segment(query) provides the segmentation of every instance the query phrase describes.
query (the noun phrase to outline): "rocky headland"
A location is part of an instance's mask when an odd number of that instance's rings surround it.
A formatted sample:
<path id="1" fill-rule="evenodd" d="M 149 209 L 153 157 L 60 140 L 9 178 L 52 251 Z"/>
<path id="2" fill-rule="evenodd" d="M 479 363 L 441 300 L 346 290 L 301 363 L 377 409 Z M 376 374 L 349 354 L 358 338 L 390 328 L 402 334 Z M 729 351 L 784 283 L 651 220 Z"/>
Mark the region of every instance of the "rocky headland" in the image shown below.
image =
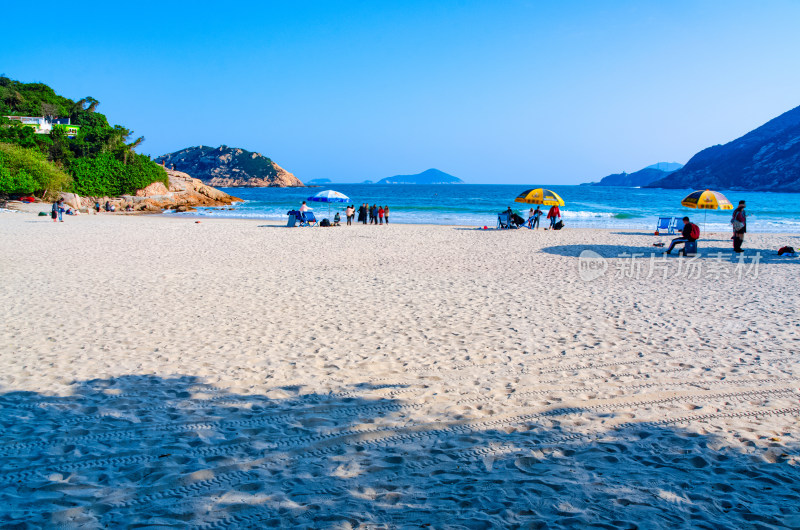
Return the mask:
<path id="1" fill-rule="evenodd" d="M 117 197 L 81 197 L 73 193 L 61 193 L 67 205 L 78 210 L 91 210 L 98 201 L 103 207 L 107 202 L 115 207 L 116 212 L 125 212 L 130 204 L 134 212 L 161 212 L 165 210 L 190 211 L 199 206 L 208 207 L 218 207 L 231 205 L 242 200 L 214 188 L 208 185 L 186 173 L 167 169 L 169 188 L 160 182 L 153 183 L 143 189 L 139 190 L 133 195 L 124 195 Z"/>
<path id="2" fill-rule="evenodd" d="M 259 153 L 239 148 L 232 148 L 224 145 L 219 147 L 199 146 L 187 148 L 158 157 L 154 160 L 168 168 L 188 173 L 208 185 L 216 187 L 304 187 L 303 182 L 267 157 Z"/>

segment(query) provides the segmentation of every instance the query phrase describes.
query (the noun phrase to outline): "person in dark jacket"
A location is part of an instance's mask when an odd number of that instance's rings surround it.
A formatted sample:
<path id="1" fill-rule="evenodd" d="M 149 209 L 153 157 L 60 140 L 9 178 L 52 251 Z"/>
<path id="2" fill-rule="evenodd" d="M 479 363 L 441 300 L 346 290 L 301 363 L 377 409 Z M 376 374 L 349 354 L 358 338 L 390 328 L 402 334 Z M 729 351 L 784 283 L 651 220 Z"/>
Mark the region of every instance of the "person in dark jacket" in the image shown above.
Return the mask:
<path id="1" fill-rule="evenodd" d="M 378 211 L 377 207 L 374 203 L 370 210 L 370 224 L 378 224 Z"/>
<path id="2" fill-rule="evenodd" d="M 733 242 L 734 252 L 739 253 L 743 252 L 742 247 L 744 239 L 744 235 L 746 232 L 746 224 L 745 201 L 741 200 L 738 206 L 734 212 L 730 223 L 733 225 Z"/>
<path id="3" fill-rule="evenodd" d="M 698 239 L 691 236 L 692 229 L 695 225 L 691 223 L 689 217 L 683 217 L 684 226 L 682 232 L 682 236 L 678 238 L 674 238 L 671 243 L 669 247 L 665 252 L 665 254 L 670 254 L 674 247 L 678 244 L 684 244 L 691 241 L 695 241 Z"/>

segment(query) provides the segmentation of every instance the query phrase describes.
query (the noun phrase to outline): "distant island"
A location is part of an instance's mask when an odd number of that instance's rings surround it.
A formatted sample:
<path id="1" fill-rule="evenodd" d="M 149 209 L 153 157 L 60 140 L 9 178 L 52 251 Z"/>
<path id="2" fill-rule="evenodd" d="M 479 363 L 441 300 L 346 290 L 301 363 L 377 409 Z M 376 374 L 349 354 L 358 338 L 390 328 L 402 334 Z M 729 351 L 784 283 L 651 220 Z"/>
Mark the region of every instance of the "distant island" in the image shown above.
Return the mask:
<path id="1" fill-rule="evenodd" d="M 305 183 L 308 186 L 321 186 L 331 184 L 331 179 L 324 178 L 320 178 L 318 179 L 314 179 L 310 180 Z"/>
<path id="2" fill-rule="evenodd" d="M 304 187 L 303 183 L 291 173 L 283 169 L 270 159 L 258 153 L 239 148 L 225 146 L 211 147 L 203 145 L 184 149 L 158 157 L 154 160 L 168 168 L 174 165 L 176 170 L 190 174 L 208 185 L 216 187 Z"/>
<path id="3" fill-rule="evenodd" d="M 660 162 L 647 167 L 632 173 L 623 172 L 606 176 L 598 182 L 584 183 L 585 186 L 608 186 L 631 187 L 639 187 L 646 186 L 660 179 L 664 179 L 670 174 L 684 166 L 678 163 Z"/>
<path id="4" fill-rule="evenodd" d="M 725 144 L 707 148 L 693 156 L 683 168 L 663 178 L 650 183 L 647 187 L 653 188 L 688 189 L 719 189 L 785 192 L 800 192 L 800 105 L 737 139 Z"/>
<path id="5" fill-rule="evenodd" d="M 460 179 L 437 169 L 431 168 L 421 173 L 413 175 L 398 175 L 379 180 L 376 184 L 394 184 L 417 185 L 461 184 L 465 183 Z"/>

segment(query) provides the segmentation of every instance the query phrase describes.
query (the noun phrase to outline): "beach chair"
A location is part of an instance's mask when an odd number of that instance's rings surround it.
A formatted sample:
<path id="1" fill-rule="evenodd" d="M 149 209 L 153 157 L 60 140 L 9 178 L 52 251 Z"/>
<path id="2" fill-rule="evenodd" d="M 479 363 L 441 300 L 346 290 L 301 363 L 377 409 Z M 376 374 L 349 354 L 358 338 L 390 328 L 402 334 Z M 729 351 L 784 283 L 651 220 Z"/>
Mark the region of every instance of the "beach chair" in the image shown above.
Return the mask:
<path id="1" fill-rule="evenodd" d="M 498 218 L 497 227 L 499 229 L 504 229 L 517 228 L 513 224 L 509 218 L 509 215 L 505 212 L 498 214 Z"/>
<path id="2" fill-rule="evenodd" d="M 312 210 L 308 210 L 302 214 L 303 216 L 303 221 L 301 222 L 301 226 L 318 226 L 318 222 Z"/>
<path id="3" fill-rule="evenodd" d="M 672 235 L 676 233 L 678 225 L 680 221 L 678 218 L 674 217 L 659 217 L 656 230 L 659 235 Z"/>

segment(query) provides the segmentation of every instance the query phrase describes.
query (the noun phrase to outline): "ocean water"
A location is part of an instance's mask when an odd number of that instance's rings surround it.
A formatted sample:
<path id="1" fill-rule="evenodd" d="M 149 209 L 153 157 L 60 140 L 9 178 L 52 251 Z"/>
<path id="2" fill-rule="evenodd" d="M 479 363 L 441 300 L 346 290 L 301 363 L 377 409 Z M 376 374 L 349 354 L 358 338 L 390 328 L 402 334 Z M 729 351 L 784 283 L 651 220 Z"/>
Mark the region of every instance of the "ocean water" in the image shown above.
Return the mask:
<path id="1" fill-rule="evenodd" d="M 201 208 L 194 215 L 217 217 L 252 218 L 270 220 L 285 220 L 287 211 L 298 208 L 303 200 L 325 189 L 333 189 L 349 196 L 356 206 L 365 203 L 390 206 L 390 223 L 413 224 L 438 224 L 495 227 L 498 214 L 510 206 L 525 218 L 531 205 L 514 203 L 514 198 L 527 189 L 535 186 L 513 185 L 385 185 L 335 184 L 327 188 L 223 188 L 227 193 L 245 199 L 232 209 Z M 705 220 L 705 231 L 729 231 L 731 211 L 699 211 L 682 207 L 679 201 L 693 190 L 675 190 L 553 185 L 545 187 L 558 193 L 566 203 L 560 210 L 566 227 L 585 227 L 654 230 L 659 216 L 687 216 L 699 224 Z M 800 233 L 800 194 L 730 191 L 720 190 L 735 206 L 741 198 L 747 201 L 748 231 L 763 232 Z M 328 205 L 323 203 L 309 203 L 319 218 L 328 217 Z M 337 209 L 343 213 L 345 204 L 335 204 L 331 206 L 331 217 Z M 548 207 L 542 207 L 546 214 Z"/>

